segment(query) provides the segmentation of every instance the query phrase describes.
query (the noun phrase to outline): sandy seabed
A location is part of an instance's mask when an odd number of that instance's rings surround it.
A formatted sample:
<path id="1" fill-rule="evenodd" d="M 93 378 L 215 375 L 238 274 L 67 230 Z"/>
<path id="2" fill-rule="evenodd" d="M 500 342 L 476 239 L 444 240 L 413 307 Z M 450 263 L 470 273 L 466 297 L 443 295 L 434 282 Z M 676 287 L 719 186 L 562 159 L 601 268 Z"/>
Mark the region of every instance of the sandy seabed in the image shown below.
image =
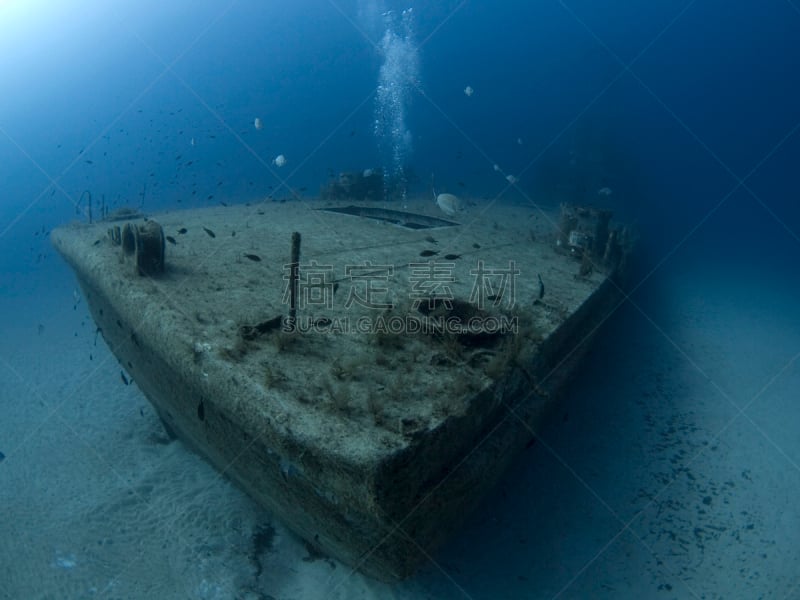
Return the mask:
<path id="1" fill-rule="evenodd" d="M 395 586 L 373 581 L 328 558 L 318 556 L 196 455 L 166 437 L 153 410 L 134 384 L 124 385 L 118 364 L 96 332 L 68 268 L 54 257 L 40 270 L 17 280 L 0 298 L 0 453 L 0 598 L 237 598 L 241 599 L 392 598 L 800 598 L 800 511 L 795 500 L 800 489 L 800 321 L 798 284 L 773 273 L 718 269 L 678 255 L 609 320 L 557 415 L 455 537 L 413 578 Z"/>

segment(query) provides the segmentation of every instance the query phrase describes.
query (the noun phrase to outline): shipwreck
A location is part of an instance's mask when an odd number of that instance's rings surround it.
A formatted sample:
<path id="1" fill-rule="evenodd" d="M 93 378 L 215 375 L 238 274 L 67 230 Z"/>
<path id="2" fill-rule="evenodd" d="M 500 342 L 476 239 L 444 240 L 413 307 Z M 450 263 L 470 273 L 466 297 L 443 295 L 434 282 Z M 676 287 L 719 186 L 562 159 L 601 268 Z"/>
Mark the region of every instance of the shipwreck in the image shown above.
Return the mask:
<path id="1" fill-rule="evenodd" d="M 96 324 L 121 366 L 151 402 L 168 432 L 193 448 L 316 549 L 383 581 L 405 578 L 451 534 L 531 439 L 566 385 L 597 330 L 621 300 L 620 277 L 631 249 L 626 229 L 612 224 L 610 212 L 567 206 L 551 214 L 520 206 L 470 207 L 452 216 L 442 214 L 430 200 L 398 211 L 392 204 L 330 202 L 257 203 L 145 215 L 130 211 L 89 224 L 75 222 L 52 231 L 52 242 L 74 271 Z"/>

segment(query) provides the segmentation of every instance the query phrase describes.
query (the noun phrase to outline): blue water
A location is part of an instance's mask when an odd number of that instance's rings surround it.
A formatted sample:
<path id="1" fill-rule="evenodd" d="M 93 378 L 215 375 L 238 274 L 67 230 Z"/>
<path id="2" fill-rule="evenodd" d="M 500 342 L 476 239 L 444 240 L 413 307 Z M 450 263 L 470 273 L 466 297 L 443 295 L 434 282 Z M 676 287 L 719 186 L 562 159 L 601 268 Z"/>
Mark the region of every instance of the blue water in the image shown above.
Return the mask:
<path id="1" fill-rule="evenodd" d="M 800 518 L 794 501 L 800 488 L 799 303 L 800 223 L 800 3 L 794 0 L 735 3 L 713 0 L 598 3 L 583 0 L 394 2 L 363 0 L 132 2 L 9 0 L 0 7 L 0 442 L 0 597 L 146 597 L 155 589 L 165 597 L 642 598 L 800 598 Z M 67 546 L 81 518 L 49 517 L 43 500 L 41 526 L 17 527 L 35 512 L 36 498 L 59 496 L 55 471 L 81 473 L 81 447 L 103 445 L 104 427 L 145 414 L 146 402 L 134 388 L 124 388 L 127 409 L 74 421 L 70 436 L 53 425 L 85 410 L 74 398 L 83 374 L 97 378 L 79 397 L 120 395 L 117 370 L 90 371 L 86 355 L 109 352 L 93 345 L 94 329 L 67 268 L 50 247 L 47 232 L 60 223 L 86 218 L 85 190 L 109 206 L 140 206 L 147 212 L 287 197 L 302 187 L 308 199 L 335 173 L 379 168 L 396 178 L 406 198 L 429 196 L 431 186 L 488 204 L 494 201 L 551 206 L 567 201 L 610 206 L 620 222 L 636 223 L 639 240 L 628 302 L 613 316 L 565 403 L 564 416 L 521 456 L 508 476 L 454 540 L 411 581 L 395 587 L 343 576 L 347 568 L 304 563 L 302 545 L 289 541 L 270 563 L 281 575 L 255 577 L 248 569 L 246 542 L 224 541 L 229 553 L 198 550 L 216 545 L 211 523 L 227 517 L 217 505 L 187 525 L 192 542 L 162 556 L 163 547 L 126 533 L 112 559 Z M 114 448 L 105 448 L 102 460 L 121 480 L 162 460 L 181 474 L 198 460 L 191 456 L 137 456 L 120 465 Z M 214 492 L 239 508 L 244 530 L 265 518 L 236 489 L 221 487 Z M 98 474 L 69 506 L 93 511 L 107 496 L 106 478 Z M 131 569 L 129 558 L 146 554 L 161 568 L 148 588 L 148 569 Z M 97 520 L 97 537 L 113 538 L 119 522 Z M 198 471 L 198 482 L 215 481 L 212 472 Z"/>

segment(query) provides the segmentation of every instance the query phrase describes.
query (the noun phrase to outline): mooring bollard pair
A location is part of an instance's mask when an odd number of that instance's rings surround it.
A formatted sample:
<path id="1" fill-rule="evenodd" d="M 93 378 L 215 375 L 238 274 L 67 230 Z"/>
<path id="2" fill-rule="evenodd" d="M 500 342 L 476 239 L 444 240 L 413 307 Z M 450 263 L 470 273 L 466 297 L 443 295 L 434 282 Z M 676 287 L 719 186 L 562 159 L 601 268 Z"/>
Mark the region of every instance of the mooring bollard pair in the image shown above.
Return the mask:
<path id="1" fill-rule="evenodd" d="M 165 265 L 165 238 L 162 227 L 156 222 L 152 220 L 146 220 L 143 224 L 125 223 L 123 227 L 115 226 L 108 229 L 108 235 L 113 245 L 122 247 L 122 257 L 124 262 L 133 264 L 135 275 L 151 276 L 163 273 Z"/>

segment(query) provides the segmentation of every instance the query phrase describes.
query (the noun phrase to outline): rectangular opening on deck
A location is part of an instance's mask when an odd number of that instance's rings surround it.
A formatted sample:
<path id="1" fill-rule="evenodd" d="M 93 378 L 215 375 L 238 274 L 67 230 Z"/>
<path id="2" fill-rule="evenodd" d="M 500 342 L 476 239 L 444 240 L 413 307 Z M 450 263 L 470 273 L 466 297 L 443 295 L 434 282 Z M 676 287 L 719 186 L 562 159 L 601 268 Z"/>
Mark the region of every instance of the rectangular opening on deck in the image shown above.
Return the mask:
<path id="1" fill-rule="evenodd" d="M 459 223 L 435 217 L 403 211 L 373 207 L 349 205 L 345 207 L 322 208 L 317 210 L 366 218 L 386 222 L 413 230 L 428 229 L 443 227 L 459 226 Z"/>

